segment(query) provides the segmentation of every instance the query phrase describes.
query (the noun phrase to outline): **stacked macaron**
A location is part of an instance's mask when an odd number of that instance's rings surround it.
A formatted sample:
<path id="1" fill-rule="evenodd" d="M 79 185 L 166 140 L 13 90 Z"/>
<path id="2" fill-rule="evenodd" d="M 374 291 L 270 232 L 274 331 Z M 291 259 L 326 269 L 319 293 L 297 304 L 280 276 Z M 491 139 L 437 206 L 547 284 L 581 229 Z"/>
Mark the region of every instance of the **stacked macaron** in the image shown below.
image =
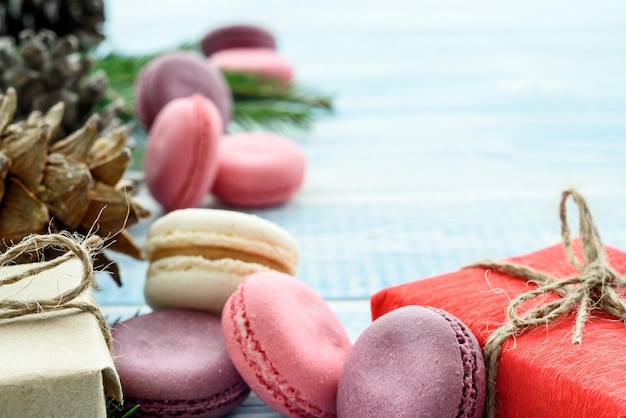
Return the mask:
<path id="1" fill-rule="evenodd" d="M 150 262 L 145 285 L 146 302 L 154 309 L 151 313 L 132 318 L 113 327 L 115 359 L 128 408 L 140 404 L 136 416 L 185 417 L 220 417 L 243 402 L 252 388 L 259 398 L 276 410 L 290 417 L 336 417 L 337 391 L 341 370 L 351 348 L 351 343 L 343 326 L 326 304 L 314 291 L 295 278 L 299 255 L 297 242 L 287 231 L 262 218 L 234 211 L 206 209 L 184 209 L 171 212 L 157 220 L 150 228 L 144 249 Z"/>
<path id="2" fill-rule="evenodd" d="M 286 230 L 260 217 L 233 211 L 191 208 L 173 211 L 160 218 L 150 227 L 144 249 L 150 263 L 145 284 L 145 299 L 154 311 L 113 326 L 116 362 L 128 408 L 140 404 L 137 416 L 188 417 L 220 417 L 240 405 L 251 390 L 272 409 L 287 417 L 333 418 L 338 417 L 388 418 L 408 416 L 479 418 L 484 410 L 486 375 L 481 348 L 472 332 L 458 319 L 445 311 L 427 307 L 411 306 L 400 308 L 376 319 L 353 344 L 341 323 L 326 303 L 311 289 L 295 278 L 299 257 L 298 243 Z"/>
<path id="3" fill-rule="evenodd" d="M 202 50 L 208 57 L 188 51 L 179 51 L 162 54 L 146 64 L 135 82 L 135 97 L 137 116 L 148 132 L 148 138 L 144 163 L 147 187 L 166 212 L 201 206 L 209 192 L 224 205 L 238 207 L 266 207 L 283 203 L 299 190 L 303 183 L 306 163 L 304 153 L 296 142 L 282 135 L 266 132 L 246 132 L 229 135 L 224 133 L 233 113 L 233 97 L 222 71 L 233 71 L 285 83 L 291 82 L 294 70 L 275 50 L 275 39 L 269 31 L 253 25 L 230 25 L 209 32 L 201 41 Z"/>
<path id="4" fill-rule="evenodd" d="M 231 25 L 218 28 L 206 34 L 201 42 L 202 50 L 207 57 L 210 64 L 216 68 L 226 71 L 244 73 L 265 80 L 272 80 L 278 83 L 287 84 L 292 82 L 294 75 L 294 70 L 290 63 L 277 52 L 275 39 L 269 31 L 261 27 L 250 25 Z"/>

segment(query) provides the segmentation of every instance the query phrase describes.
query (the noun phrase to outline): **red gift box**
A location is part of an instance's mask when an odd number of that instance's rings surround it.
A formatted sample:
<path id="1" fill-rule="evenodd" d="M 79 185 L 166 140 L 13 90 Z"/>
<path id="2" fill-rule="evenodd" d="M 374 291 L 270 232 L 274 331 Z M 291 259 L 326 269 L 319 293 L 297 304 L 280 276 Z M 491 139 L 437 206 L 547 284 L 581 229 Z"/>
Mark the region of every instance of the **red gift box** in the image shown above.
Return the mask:
<path id="1" fill-rule="evenodd" d="M 584 325 L 581 344 L 572 344 L 573 328 L 578 307 L 574 310 L 547 324 L 528 328 L 505 341 L 499 356 L 499 368 L 496 379 L 497 387 L 496 416 L 500 418 L 520 417 L 529 418 L 535 417 L 568 418 L 577 417 L 604 418 L 626 417 L 626 327 L 624 321 L 597 309 L 592 309 Z M 445 310 L 462 320 L 474 333 L 483 348 L 490 336 L 508 320 L 507 309 L 512 299 L 539 287 L 535 284 L 511 275 L 478 267 L 472 267 L 429 279 L 420 280 L 384 289 L 371 298 L 373 320 L 394 309 L 407 305 L 431 306 Z M 571 263 L 562 245 L 556 245 L 527 255 L 509 259 L 509 261 L 549 274 L 559 279 L 575 277 L 581 273 Z M 609 247 L 604 247 L 608 263 L 619 276 L 626 274 L 626 253 Z M 520 311 L 526 312 L 560 299 L 560 295 L 550 292 L 523 304 Z M 572 244 L 574 255 L 580 259 L 582 252 L 579 240 Z M 619 295 L 624 296 L 624 290 L 616 290 Z"/>

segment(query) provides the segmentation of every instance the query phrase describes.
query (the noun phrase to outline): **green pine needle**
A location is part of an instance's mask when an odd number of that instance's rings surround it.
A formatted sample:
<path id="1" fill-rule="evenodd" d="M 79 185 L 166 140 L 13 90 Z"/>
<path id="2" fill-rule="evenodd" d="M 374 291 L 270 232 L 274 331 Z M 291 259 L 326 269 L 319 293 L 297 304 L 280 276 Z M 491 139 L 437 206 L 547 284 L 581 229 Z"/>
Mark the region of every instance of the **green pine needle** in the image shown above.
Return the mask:
<path id="1" fill-rule="evenodd" d="M 117 401 L 110 397 L 107 402 L 107 418 L 128 418 L 134 415 L 135 412 L 139 409 L 140 405 L 136 405 L 132 408 L 126 411 Z"/>

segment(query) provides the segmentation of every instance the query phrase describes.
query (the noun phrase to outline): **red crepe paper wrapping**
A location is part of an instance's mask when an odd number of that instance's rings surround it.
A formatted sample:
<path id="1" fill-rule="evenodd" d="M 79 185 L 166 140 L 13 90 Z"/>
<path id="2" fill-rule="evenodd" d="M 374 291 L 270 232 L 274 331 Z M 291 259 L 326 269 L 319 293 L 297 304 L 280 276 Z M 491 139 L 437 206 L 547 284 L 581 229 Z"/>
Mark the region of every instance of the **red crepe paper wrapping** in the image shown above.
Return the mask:
<path id="1" fill-rule="evenodd" d="M 606 418 L 626 417 L 626 327 L 624 323 L 598 310 L 593 310 L 585 325 L 581 345 L 572 344 L 575 311 L 547 325 L 528 329 L 514 338 L 509 338 L 502 348 L 497 379 L 498 418 L 546 418 L 571 418 L 575 417 Z M 486 272 L 485 268 L 467 268 L 455 272 L 384 289 L 371 298 L 372 319 L 403 306 L 410 305 L 431 306 L 445 310 L 462 320 L 473 332 L 483 348 L 491 334 L 505 322 L 507 308 L 513 298 L 538 287 L 524 280 L 493 272 Z M 568 261 L 562 245 L 556 245 L 524 256 L 514 257 L 509 260 L 553 275 L 558 278 L 566 278 L 579 274 Z M 609 264 L 621 275 L 626 274 L 626 253 L 605 246 Z M 561 296 L 550 294 L 522 306 L 527 310 L 540 304 L 556 300 Z M 574 252 L 580 258 L 580 244 L 574 241 Z"/>

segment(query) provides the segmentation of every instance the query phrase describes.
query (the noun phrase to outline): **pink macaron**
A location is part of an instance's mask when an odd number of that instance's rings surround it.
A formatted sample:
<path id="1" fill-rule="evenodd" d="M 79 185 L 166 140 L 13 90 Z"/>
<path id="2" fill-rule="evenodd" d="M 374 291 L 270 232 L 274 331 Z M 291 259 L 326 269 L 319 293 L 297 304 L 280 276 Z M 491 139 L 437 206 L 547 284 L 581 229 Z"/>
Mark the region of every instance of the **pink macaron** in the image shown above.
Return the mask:
<path id="1" fill-rule="evenodd" d="M 304 153 L 296 142 L 278 134 L 267 132 L 244 132 L 223 136 L 220 146 L 220 156 L 217 175 L 211 191 L 216 198 L 227 205 L 243 207 L 266 207 L 283 203 L 299 190 L 303 182 L 306 164 Z"/>
<path id="2" fill-rule="evenodd" d="M 148 138 L 144 163 L 144 169 L 147 186 L 153 197 L 168 211 L 198 206 L 211 187 L 217 174 L 219 145 L 222 129 L 222 120 L 216 107 L 211 101 L 200 95 L 193 95 L 189 97 L 176 99 L 169 102 L 157 116 Z"/>
<path id="3" fill-rule="evenodd" d="M 206 66 L 206 60 L 202 55 L 187 51 L 175 51 L 160 55 L 147 63 L 142 69 L 135 83 L 135 99 L 137 115 L 144 127 L 149 130 L 161 109 L 171 100 L 196 94 L 202 95 L 213 101 L 219 111 L 224 127 L 232 116 L 233 100 L 229 85 L 220 71 L 211 66 Z"/>
<path id="4" fill-rule="evenodd" d="M 207 57 L 218 51 L 233 48 L 265 48 L 276 49 L 276 42 L 274 37 L 270 31 L 260 26 L 249 24 L 233 24 L 216 28 L 206 34 L 202 39 L 200 43 L 202 51 Z"/>
<path id="5" fill-rule="evenodd" d="M 294 70 L 291 64 L 277 53 L 274 49 L 266 48 L 229 48 L 214 53 L 208 58 L 208 62 L 215 67 L 225 71 L 236 72 L 243 73 L 258 77 L 264 80 L 272 80 L 282 84 L 290 84 L 294 77 Z"/>
<path id="6" fill-rule="evenodd" d="M 325 303 L 314 291 L 292 276 L 275 272 L 262 272 L 247 276 L 228 300 L 222 315 L 222 329 L 227 350 L 233 363 L 245 381 L 259 398 L 276 411 L 288 417 L 319 417 L 330 418 L 336 416 L 336 400 L 338 381 L 343 365 L 351 347 L 349 337 L 339 320 Z"/>

